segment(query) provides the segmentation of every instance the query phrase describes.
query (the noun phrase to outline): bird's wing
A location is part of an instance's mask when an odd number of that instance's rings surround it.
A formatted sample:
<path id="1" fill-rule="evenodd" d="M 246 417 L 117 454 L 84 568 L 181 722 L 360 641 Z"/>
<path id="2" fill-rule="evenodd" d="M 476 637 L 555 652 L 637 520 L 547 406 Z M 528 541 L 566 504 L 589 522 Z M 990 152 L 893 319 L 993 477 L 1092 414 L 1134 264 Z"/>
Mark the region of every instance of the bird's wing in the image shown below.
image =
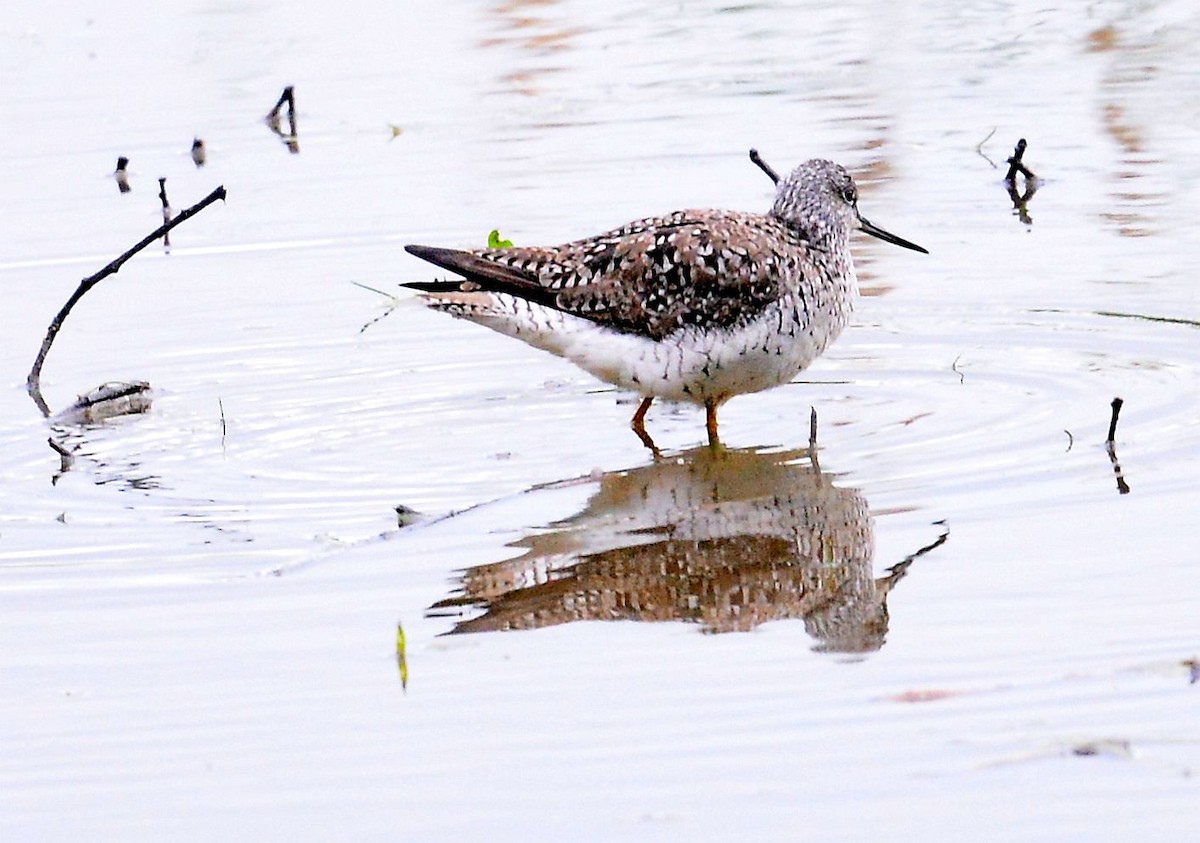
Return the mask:
<path id="1" fill-rule="evenodd" d="M 554 247 L 518 247 L 470 252 L 408 245 L 408 252 L 466 277 L 465 282 L 414 283 L 406 285 L 432 292 L 479 289 L 513 295 L 621 330 L 660 339 L 690 325 L 730 327 L 756 315 L 779 296 L 788 265 L 793 259 L 795 234 L 769 216 L 700 210 L 637 221 L 597 236 Z"/>

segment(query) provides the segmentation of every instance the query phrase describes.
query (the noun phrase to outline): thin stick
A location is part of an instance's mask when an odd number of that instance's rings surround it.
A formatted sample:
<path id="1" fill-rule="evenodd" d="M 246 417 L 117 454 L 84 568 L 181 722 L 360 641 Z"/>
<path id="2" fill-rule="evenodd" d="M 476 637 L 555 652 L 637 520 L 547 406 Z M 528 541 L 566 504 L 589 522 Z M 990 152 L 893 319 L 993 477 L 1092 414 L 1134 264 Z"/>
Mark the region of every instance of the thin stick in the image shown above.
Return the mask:
<path id="1" fill-rule="evenodd" d="M 171 219 L 171 209 L 167 195 L 165 186 L 166 178 L 161 176 L 158 181 L 160 187 L 159 196 L 162 206 L 162 214 L 164 224 L 169 223 Z M 164 249 L 169 251 L 170 247 L 169 233 L 164 233 L 163 238 Z"/>
<path id="2" fill-rule="evenodd" d="M 122 156 L 117 159 L 117 167 L 113 174 L 117 182 L 120 193 L 124 194 L 130 192 L 131 188 L 128 182 L 127 166 L 130 160 L 126 157 Z"/>
<path id="3" fill-rule="evenodd" d="M 102 279 L 119 271 L 125 262 L 159 238 L 164 236 L 172 229 L 215 202 L 227 198 L 224 186 L 219 186 L 203 200 L 182 212 L 172 220 L 165 223 L 134 246 L 93 275 L 82 280 L 78 287 L 49 325 L 47 332 L 27 378 L 27 391 L 44 416 L 49 417 L 51 412 L 41 393 L 40 376 L 47 354 L 65 319 L 79 300 Z"/>
<path id="4" fill-rule="evenodd" d="M 1119 417 L 1120 411 L 1123 405 L 1123 400 L 1119 397 L 1115 397 L 1111 403 L 1112 412 L 1106 440 L 1107 443 L 1113 443 L 1115 440 L 1115 435 Z"/>
<path id="5" fill-rule="evenodd" d="M 776 171 L 762 159 L 756 148 L 751 148 L 749 151 L 750 160 L 760 168 L 771 179 L 773 183 L 778 184 L 780 178 Z"/>
<path id="6" fill-rule="evenodd" d="M 1119 416 L 1123 401 L 1120 397 L 1115 397 L 1111 403 L 1112 413 L 1106 443 L 1106 450 L 1113 468 L 1119 494 L 1126 494 L 1130 493 L 1130 488 L 1124 478 L 1122 469 L 1115 451 L 1115 434 Z"/>
<path id="7" fill-rule="evenodd" d="M 273 132 L 279 136 L 292 154 L 299 153 L 297 121 L 294 92 L 294 87 L 289 85 L 283 91 L 275 105 L 266 117 L 266 122 Z M 288 133 L 283 133 L 280 115 L 285 103 L 288 108 Z"/>
<path id="8" fill-rule="evenodd" d="M 288 104 L 289 114 L 294 114 L 295 109 L 294 92 L 294 87 L 289 85 L 283 91 L 268 116 L 270 119 L 277 119 L 280 112 L 284 104 Z"/>
<path id="9" fill-rule="evenodd" d="M 1035 181 L 1037 177 L 1023 164 L 1022 159 L 1027 147 L 1027 143 L 1026 139 L 1020 138 L 1014 150 L 1014 154 L 1007 159 L 1009 168 L 1005 177 L 1005 181 L 1010 183 L 1014 182 L 1016 174 L 1019 172 L 1024 176 L 1027 181 Z"/>

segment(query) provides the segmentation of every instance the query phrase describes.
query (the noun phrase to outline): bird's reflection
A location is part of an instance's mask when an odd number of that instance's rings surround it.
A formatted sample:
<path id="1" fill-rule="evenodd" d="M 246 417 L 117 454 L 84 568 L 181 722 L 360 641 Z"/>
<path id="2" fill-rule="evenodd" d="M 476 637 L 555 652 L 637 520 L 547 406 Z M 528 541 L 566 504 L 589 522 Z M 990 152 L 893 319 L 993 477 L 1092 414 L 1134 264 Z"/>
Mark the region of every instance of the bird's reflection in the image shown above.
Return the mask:
<path id="1" fill-rule="evenodd" d="M 453 612 L 472 616 L 456 622 L 454 633 L 536 628 L 580 620 L 688 621 L 708 632 L 746 631 L 770 620 L 801 619 L 819 651 L 868 652 L 882 647 L 888 627 L 887 594 L 905 573 L 915 554 L 878 579 L 873 573 L 874 529 L 867 502 L 859 489 L 840 487 L 803 451 L 773 452 L 703 448 L 636 469 L 603 475 L 596 492 L 581 513 L 514 543 L 526 551 L 515 559 L 472 567 L 461 573 L 459 593 L 430 607 L 431 616 Z"/>

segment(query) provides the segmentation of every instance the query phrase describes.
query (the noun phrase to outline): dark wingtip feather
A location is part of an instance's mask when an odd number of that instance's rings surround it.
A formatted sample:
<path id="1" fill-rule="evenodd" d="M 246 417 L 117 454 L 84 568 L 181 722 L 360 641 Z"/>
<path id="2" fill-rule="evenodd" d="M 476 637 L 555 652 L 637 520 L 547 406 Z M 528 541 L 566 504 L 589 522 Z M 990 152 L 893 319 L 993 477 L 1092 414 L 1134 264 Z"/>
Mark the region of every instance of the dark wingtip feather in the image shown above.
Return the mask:
<path id="1" fill-rule="evenodd" d="M 462 257 L 469 254 L 460 250 L 415 244 L 409 244 L 404 247 L 409 254 L 446 269 L 457 271 L 457 267 L 461 262 Z"/>
<path id="2" fill-rule="evenodd" d="M 407 252 L 430 263 L 463 276 L 467 281 L 407 282 L 404 286 L 428 292 L 467 291 L 463 284 L 472 284 L 474 289 L 505 293 L 558 309 L 557 292 L 540 284 L 535 273 L 495 263 L 484 258 L 479 253 L 455 249 L 410 244 L 405 246 Z"/>

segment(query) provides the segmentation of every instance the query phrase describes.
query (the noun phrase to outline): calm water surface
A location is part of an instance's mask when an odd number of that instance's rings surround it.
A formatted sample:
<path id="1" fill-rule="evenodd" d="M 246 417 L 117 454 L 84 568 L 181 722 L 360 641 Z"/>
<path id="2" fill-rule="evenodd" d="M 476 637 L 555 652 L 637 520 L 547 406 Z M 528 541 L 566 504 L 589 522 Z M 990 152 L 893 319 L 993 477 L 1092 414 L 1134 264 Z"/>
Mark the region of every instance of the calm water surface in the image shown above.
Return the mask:
<path id="1" fill-rule="evenodd" d="M 1200 251 L 1192 231 L 1200 204 L 1200 19 L 1181 1 L 1053 7 L 1029 3 L 809 4 L 461 3 L 330 9 L 320 4 L 129 4 L 115 12 L 22 3 L 0 23 L 0 157 L 10 181 L 0 237 L 0 677 L 0 837 L 7 839 L 668 839 L 1193 840 L 1199 817 L 1196 657 L 1199 566 L 1193 539 L 1200 471 Z M 723 455 L 702 448 L 703 413 L 656 403 L 647 424 L 668 458 L 656 464 L 626 426 L 635 404 L 562 361 L 422 308 L 396 284 L 430 275 L 402 244 L 481 245 L 493 227 L 518 243 L 558 242 L 680 207 L 766 208 L 772 186 L 745 156 L 753 145 L 780 171 L 812 156 L 831 156 L 856 172 L 867 217 L 931 250 L 925 257 L 860 237 L 854 245 L 865 295 L 850 330 L 798 383 L 733 401 L 722 411 Z M 158 177 L 178 211 L 223 183 L 230 194 L 88 293 L 51 350 L 42 385 L 54 410 L 109 379 L 148 379 L 156 394 L 152 412 L 92 426 L 48 426 L 25 393 L 24 380 L 47 323 L 77 283 L 159 224 Z M 1043 183 L 1019 217 L 1000 181 L 1020 137 Z M 297 90 L 298 153 L 261 121 L 285 84 Z M 1115 447 L 1129 492 L 1121 495 L 1104 442 L 1113 396 L 1125 398 Z M 121 195 L 108 173 L 128 155 L 132 191 Z M 45 441 L 52 434 L 78 455 L 67 473 Z M 195 136 L 206 139 L 209 163 L 197 169 L 187 153 Z M 415 525 L 398 529 L 396 506 L 416 510 Z M 819 414 L 818 447 L 809 449 L 809 409 Z"/>

